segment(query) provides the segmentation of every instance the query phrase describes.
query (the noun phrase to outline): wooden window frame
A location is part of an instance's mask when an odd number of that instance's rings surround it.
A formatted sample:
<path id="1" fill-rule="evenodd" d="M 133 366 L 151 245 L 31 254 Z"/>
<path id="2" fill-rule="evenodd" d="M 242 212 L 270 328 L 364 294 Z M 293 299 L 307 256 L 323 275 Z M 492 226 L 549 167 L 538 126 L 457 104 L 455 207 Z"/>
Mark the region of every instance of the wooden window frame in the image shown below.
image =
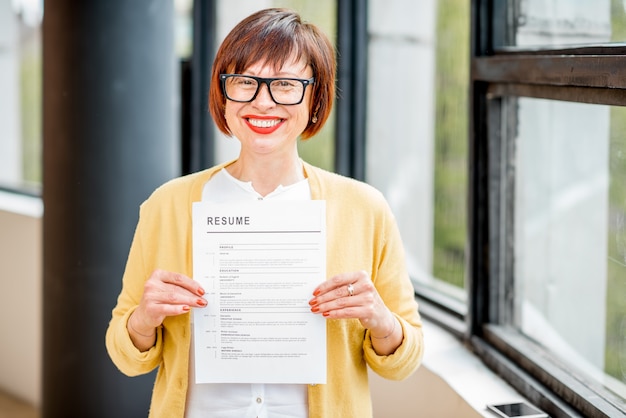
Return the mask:
<path id="1" fill-rule="evenodd" d="M 626 107 L 626 48 L 623 44 L 579 45 L 566 48 L 528 49 L 505 46 L 511 31 L 506 25 L 508 9 L 512 3 L 493 0 L 472 0 L 470 132 L 470 168 L 469 203 L 470 233 L 469 282 L 470 302 L 467 319 L 467 338 L 473 350 L 495 371 L 525 396 L 553 416 L 620 416 L 626 413 L 625 401 L 599 386 L 576 376 L 554 356 L 507 325 L 512 288 L 513 271 L 508 271 L 513 250 L 509 234 L 513 229 L 511 185 L 514 180 L 508 167 L 513 157 L 508 148 L 515 119 L 515 110 L 509 107 L 516 96 Z"/>

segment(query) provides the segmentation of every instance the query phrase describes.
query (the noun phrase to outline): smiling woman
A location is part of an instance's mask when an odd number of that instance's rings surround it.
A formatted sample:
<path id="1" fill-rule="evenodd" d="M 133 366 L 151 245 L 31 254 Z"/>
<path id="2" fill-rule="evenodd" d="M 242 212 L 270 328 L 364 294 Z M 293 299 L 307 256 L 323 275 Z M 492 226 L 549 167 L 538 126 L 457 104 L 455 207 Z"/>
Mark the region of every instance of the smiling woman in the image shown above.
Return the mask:
<path id="1" fill-rule="evenodd" d="M 421 322 L 406 266 L 400 233 L 390 208 L 381 193 L 368 184 L 323 170 L 304 161 L 298 154 L 297 139 L 313 137 L 327 121 L 335 99 L 336 60 L 334 47 L 323 32 L 290 9 L 269 8 L 255 12 L 238 23 L 225 38 L 217 52 L 211 72 L 209 107 L 217 128 L 240 143 L 240 152 L 234 160 L 173 180 L 158 188 L 142 206 L 123 281 L 123 286 L 106 335 L 108 353 L 118 368 L 128 375 L 145 374 L 159 366 L 150 409 L 152 417 L 265 416 L 282 415 L 303 418 L 311 416 L 340 417 L 351 416 L 372 417 L 372 409 L 367 375 L 368 369 L 388 379 L 402 380 L 418 369 L 423 351 Z M 228 203 L 250 207 L 252 201 L 269 209 L 270 201 L 299 200 L 305 207 L 324 206 L 326 229 L 325 270 L 309 277 L 310 287 L 302 294 L 292 292 L 284 297 L 305 301 L 304 311 L 323 323 L 329 336 L 322 355 L 326 360 L 327 377 L 323 386 L 307 380 L 279 380 L 273 375 L 253 383 L 213 376 L 210 383 L 199 383 L 195 380 L 197 331 L 190 310 L 201 316 L 204 308 L 215 309 L 198 280 L 190 279 L 197 270 L 193 263 L 216 263 L 189 254 L 192 229 L 190 210 L 195 201 L 210 205 Z M 227 216 L 208 220 L 234 233 L 238 219 Z M 282 343 L 285 331 L 275 325 L 266 337 Z M 218 352 L 231 353 L 231 347 L 218 337 Z M 258 269 L 248 274 L 266 277 L 269 273 Z M 278 273 L 273 280 L 288 281 L 287 276 Z M 304 216 L 303 211 L 295 210 L 289 216 Z M 245 304 L 245 300 L 232 300 L 233 306 Z M 220 335 L 215 322 L 210 330 Z M 248 281 L 239 281 L 239 286 L 247 286 Z"/>
<path id="2" fill-rule="evenodd" d="M 265 0 L 263 4 L 269 7 L 283 7 L 295 10 L 307 21 L 314 22 L 328 37 L 334 43 L 337 39 L 337 11 L 338 7 L 337 0 L 320 0 L 313 2 L 302 0 Z M 335 147 L 336 137 L 335 108 L 330 113 L 327 121 L 316 134 L 313 141 L 305 140 L 302 136 L 297 145 L 299 154 L 304 160 L 322 168 L 333 171 L 335 167 Z M 223 39 L 227 33 L 237 22 L 258 9 L 258 3 L 239 0 L 230 0 L 226 2 L 217 2 L 217 39 Z M 229 138 L 217 135 L 216 148 L 216 161 L 225 161 L 233 158 L 239 152 L 239 143 Z"/>
<path id="3" fill-rule="evenodd" d="M 261 72 L 269 74 L 273 77 L 293 79 L 302 86 L 302 97 L 297 101 L 283 104 L 298 106 L 302 101 L 313 76 L 317 82 L 314 86 L 308 112 L 317 121 L 308 123 L 300 134 L 303 139 L 309 138 L 317 133 L 325 123 L 330 113 L 335 95 L 335 84 L 328 81 L 334 80 L 336 69 L 334 47 L 317 27 L 305 23 L 301 26 L 307 30 L 299 29 L 294 34 L 294 40 L 286 39 L 285 35 L 277 31 L 270 33 L 260 24 L 246 28 L 247 32 L 239 32 L 245 29 L 236 27 L 220 46 L 213 66 L 212 83 L 223 86 L 221 90 L 212 89 L 210 93 L 209 107 L 218 128 L 229 136 L 233 126 L 227 126 L 223 108 L 233 101 L 228 94 L 228 87 L 233 86 L 231 74 L 249 76 L 250 78 L 235 78 L 239 86 L 244 82 L 256 89 L 253 95 L 248 91 L 245 97 L 250 101 L 258 96 L 261 84 L 267 84 L 270 101 L 278 104 L 272 94 L 272 89 L 269 82 L 259 83 Z M 286 19 L 279 24 L 286 28 L 295 23 Z M 282 106 L 281 110 L 291 109 Z M 277 45 L 284 46 L 277 49 Z M 268 56 L 272 57 L 268 63 Z M 224 98 L 231 99 L 225 102 Z"/>

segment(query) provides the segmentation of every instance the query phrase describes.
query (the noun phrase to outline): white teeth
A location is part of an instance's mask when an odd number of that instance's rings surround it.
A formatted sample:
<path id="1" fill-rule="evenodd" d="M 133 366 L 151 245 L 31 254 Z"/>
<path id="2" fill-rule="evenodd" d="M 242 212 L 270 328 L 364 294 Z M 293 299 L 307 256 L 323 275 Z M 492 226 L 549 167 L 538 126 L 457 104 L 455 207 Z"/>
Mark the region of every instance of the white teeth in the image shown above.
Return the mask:
<path id="1" fill-rule="evenodd" d="M 256 127 L 265 128 L 269 128 L 274 126 L 280 123 L 281 119 L 262 120 L 256 119 L 248 119 L 249 123 L 254 126 Z"/>

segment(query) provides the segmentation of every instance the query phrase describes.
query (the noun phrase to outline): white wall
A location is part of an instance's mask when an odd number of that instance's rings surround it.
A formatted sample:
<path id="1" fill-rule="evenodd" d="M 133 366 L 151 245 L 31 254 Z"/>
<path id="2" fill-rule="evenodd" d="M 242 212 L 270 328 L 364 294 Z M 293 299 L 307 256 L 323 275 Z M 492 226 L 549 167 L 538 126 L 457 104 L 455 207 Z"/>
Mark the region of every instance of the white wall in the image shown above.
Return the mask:
<path id="1" fill-rule="evenodd" d="M 40 199 L 0 192 L 0 294 L 3 298 L 0 307 L 0 389 L 32 404 L 39 405 L 41 398 L 40 388 L 41 384 L 42 366 L 41 362 L 42 352 L 42 207 Z"/>

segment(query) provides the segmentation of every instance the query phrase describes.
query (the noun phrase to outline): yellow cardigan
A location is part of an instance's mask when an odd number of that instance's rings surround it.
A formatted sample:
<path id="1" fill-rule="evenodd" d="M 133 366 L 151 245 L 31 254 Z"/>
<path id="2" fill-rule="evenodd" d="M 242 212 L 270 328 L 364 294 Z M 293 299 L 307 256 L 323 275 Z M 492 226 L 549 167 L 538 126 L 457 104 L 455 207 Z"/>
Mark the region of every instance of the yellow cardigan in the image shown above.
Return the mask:
<path id="1" fill-rule="evenodd" d="M 313 199 L 325 199 L 327 204 L 327 278 L 342 272 L 367 270 L 384 302 L 398 318 L 403 328 L 404 340 L 393 355 L 380 356 L 373 350 L 369 332 L 363 328 L 358 320 L 328 320 L 327 329 L 328 370 L 326 384 L 308 385 L 309 417 L 363 418 L 372 416 L 367 367 L 385 378 L 399 380 L 406 378 L 418 368 L 423 354 L 423 338 L 420 316 L 406 268 L 403 247 L 395 220 L 382 194 L 367 184 L 334 174 L 304 163 L 305 173 L 309 181 Z M 126 328 L 127 320 L 141 300 L 144 283 L 155 268 L 182 273 L 192 278 L 192 227 L 191 212 L 192 202 L 201 200 L 202 187 L 212 175 L 227 164 L 222 164 L 210 169 L 172 180 L 158 188 L 141 206 L 139 218 L 123 278 L 123 286 L 106 333 L 106 346 L 113 363 L 128 376 L 142 375 L 159 366 L 153 390 L 149 417 L 184 418 L 188 379 L 190 332 L 189 314 L 167 318 L 158 330 L 156 345 L 144 353 L 134 348 Z"/>

